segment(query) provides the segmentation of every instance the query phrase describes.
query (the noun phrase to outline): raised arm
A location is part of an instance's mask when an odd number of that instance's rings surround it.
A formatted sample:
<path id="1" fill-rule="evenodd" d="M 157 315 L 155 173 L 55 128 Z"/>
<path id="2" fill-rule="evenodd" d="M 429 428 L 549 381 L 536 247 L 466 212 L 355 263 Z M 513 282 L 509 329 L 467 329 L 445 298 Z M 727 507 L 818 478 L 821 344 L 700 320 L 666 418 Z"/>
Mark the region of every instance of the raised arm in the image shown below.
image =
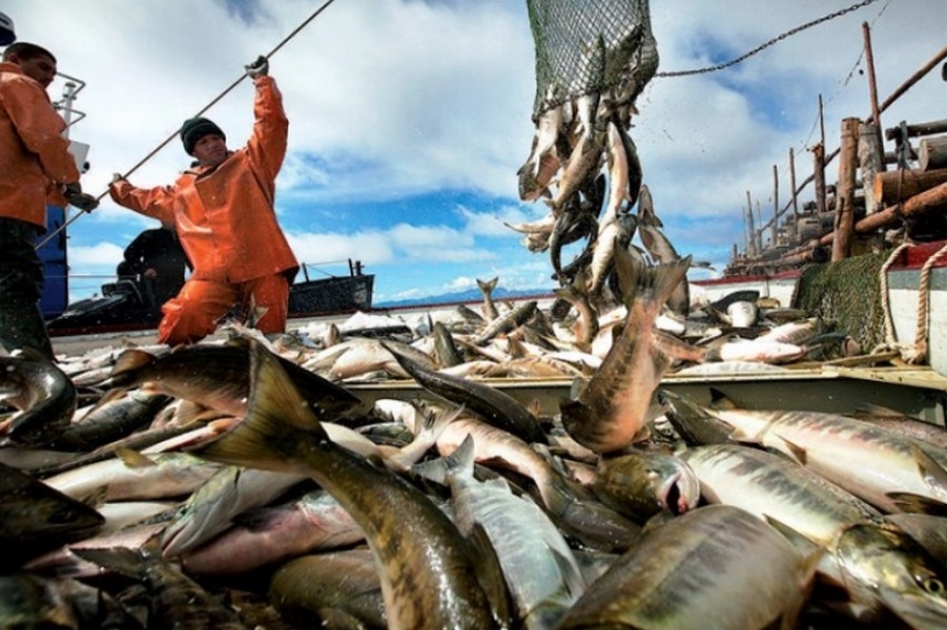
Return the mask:
<path id="1" fill-rule="evenodd" d="M 268 65 L 262 57 L 264 64 L 259 60 L 247 67 L 248 73 L 252 78 L 256 89 L 254 101 L 254 125 L 253 132 L 247 146 L 251 161 L 262 178 L 273 186 L 287 150 L 288 132 L 288 120 L 283 109 L 282 96 L 273 78 L 267 75 Z"/>

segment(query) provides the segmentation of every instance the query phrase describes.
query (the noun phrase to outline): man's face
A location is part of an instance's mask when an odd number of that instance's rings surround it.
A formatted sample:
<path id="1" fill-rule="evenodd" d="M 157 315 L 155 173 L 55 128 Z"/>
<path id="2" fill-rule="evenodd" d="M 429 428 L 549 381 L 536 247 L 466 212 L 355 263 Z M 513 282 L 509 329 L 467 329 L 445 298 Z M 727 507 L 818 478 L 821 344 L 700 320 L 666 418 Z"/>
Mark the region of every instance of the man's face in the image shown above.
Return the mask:
<path id="1" fill-rule="evenodd" d="M 25 61 L 17 56 L 14 56 L 9 60 L 18 65 L 26 75 L 40 83 L 45 89 L 49 86 L 55 78 L 57 67 L 56 61 L 46 55 L 38 55 Z"/>
<path id="2" fill-rule="evenodd" d="M 226 143 L 223 137 L 217 134 L 207 134 L 202 137 L 194 144 L 193 153 L 194 157 L 204 166 L 214 166 L 218 165 L 226 159 L 228 153 Z"/>

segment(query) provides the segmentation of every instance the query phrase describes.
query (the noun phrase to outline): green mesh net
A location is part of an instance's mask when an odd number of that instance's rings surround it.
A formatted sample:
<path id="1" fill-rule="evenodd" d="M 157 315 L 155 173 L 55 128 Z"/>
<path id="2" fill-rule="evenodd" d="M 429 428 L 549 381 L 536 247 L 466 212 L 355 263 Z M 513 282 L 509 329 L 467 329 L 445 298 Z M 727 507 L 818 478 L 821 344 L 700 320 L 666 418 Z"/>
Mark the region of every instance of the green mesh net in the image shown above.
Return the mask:
<path id="1" fill-rule="evenodd" d="M 849 258 L 835 263 L 815 264 L 804 267 L 797 283 L 792 302 L 793 306 L 822 317 L 828 323 L 833 323 L 836 330 L 849 334 L 867 351 L 885 342 L 884 313 L 881 298 L 880 271 L 891 252 L 876 253 Z"/>
<path id="2" fill-rule="evenodd" d="M 537 89 L 534 107 L 534 119 L 543 112 L 568 100 L 593 92 L 602 93 L 611 90 L 618 104 L 632 103 L 657 70 L 659 57 L 651 30 L 648 0 L 526 0 L 535 44 Z"/>

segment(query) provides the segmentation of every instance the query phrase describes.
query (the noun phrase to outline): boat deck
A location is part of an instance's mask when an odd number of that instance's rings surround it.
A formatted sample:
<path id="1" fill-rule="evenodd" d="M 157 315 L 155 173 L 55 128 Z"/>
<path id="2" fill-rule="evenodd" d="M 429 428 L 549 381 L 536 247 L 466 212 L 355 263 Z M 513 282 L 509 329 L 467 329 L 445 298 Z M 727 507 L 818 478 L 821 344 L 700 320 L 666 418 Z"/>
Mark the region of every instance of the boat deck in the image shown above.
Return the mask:
<path id="1" fill-rule="evenodd" d="M 665 376 L 660 388 L 686 395 L 703 405 L 711 401 L 711 388 L 718 390 L 741 406 L 760 409 L 804 410 L 831 413 L 851 413 L 864 403 L 884 407 L 944 427 L 947 404 L 947 380 L 929 368 L 844 368 L 827 366 L 792 370 L 781 373 L 764 372 L 722 376 Z M 558 414 L 560 401 L 568 398 L 573 384 L 570 379 L 511 379 L 503 378 L 478 381 L 491 385 L 527 405 L 538 402 L 543 414 Z M 435 396 L 413 381 L 386 381 L 374 383 L 346 383 L 347 388 L 365 401 L 387 398 L 406 400 L 418 398 L 436 400 Z"/>

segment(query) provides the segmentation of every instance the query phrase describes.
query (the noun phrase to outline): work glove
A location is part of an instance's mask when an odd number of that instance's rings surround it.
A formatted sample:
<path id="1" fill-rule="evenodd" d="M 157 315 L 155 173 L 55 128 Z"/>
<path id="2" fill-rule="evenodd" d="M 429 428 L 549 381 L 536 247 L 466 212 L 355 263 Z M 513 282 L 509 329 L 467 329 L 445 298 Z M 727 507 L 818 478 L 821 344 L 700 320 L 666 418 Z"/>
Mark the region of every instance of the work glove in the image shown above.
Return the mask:
<path id="1" fill-rule="evenodd" d="M 125 177 L 122 173 L 116 172 L 112 175 L 111 183 L 114 184 L 124 181 L 127 181 Z"/>
<path id="2" fill-rule="evenodd" d="M 97 199 L 91 195 L 82 192 L 81 185 L 77 182 L 63 185 L 62 192 L 68 204 L 76 208 L 85 212 L 90 212 L 100 204 Z"/>
<path id="3" fill-rule="evenodd" d="M 99 207 L 99 200 L 87 193 L 81 192 L 77 192 L 74 190 L 69 190 L 67 185 L 67 190 L 63 191 L 63 194 L 66 198 L 66 202 L 71 206 L 85 212 L 91 212 Z M 75 186 L 78 187 L 77 183 Z"/>
<path id="4" fill-rule="evenodd" d="M 255 61 L 245 67 L 247 75 L 252 79 L 256 79 L 260 77 L 268 75 L 268 62 L 267 58 L 263 56 L 259 56 Z"/>

